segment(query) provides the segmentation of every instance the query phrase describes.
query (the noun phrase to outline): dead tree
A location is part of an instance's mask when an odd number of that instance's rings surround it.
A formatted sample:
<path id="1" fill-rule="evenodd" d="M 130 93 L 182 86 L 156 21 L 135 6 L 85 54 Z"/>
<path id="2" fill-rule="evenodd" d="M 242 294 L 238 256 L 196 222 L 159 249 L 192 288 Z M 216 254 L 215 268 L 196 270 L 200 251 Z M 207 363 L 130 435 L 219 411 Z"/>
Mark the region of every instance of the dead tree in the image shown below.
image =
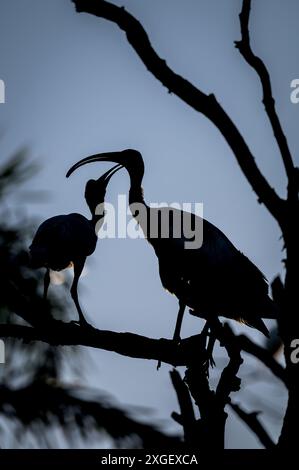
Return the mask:
<path id="1" fill-rule="evenodd" d="M 51 319 L 46 327 L 40 321 L 30 318 L 30 327 L 15 325 L 1 325 L 0 331 L 1 337 L 17 337 L 27 341 L 45 341 L 51 344 L 79 344 L 109 350 L 131 357 L 163 361 L 174 366 L 186 365 L 186 373 L 184 382 L 176 371 L 172 372 L 171 377 L 179 401 L 181 413 L 173 415 L 174 419 L 183 426 L 186 444 L 203 448 L 208 445 L 219 449 L 224 447 L 224 431 L 226 416 L 225 407 L 228 403 L 260 439 L 265 447 L 271 448 L 275 445 L 257 418 L 257 413 L 247 413 L 230 400 L 231 392 L 238 390 L 240 383 L 237 374 L 242 361 L 240 353 L 244 351 L 255 356 L 267 366 L 287 387 L 289 394 L 287 410 L 278 444 L 278 448 L 292 448 L 296 446 L 297 436 L 295 431 L 299 421 L 299 394 L 298 365 L 291 362 L 291 341 L 299 337 L 298 297 L 299 267 L 299 226 L 297 222 L 298 208 L 299 172 L 295 165 L 275 107 L 269 72 L 261 58 L 255 55 L 250 43 L 249 24 L 251 0 L 243 0 L 240 16 L 241 38 L 235 44 L 246 62 L 256 73 L 262 87 L 262 101 L 281 155 L 288 181 L 286 198 L 281 198 L 259 169 L 254 156 L 239 129 L 217 100 L 214 94 L 206 94 L 187 80 L 174 72 L 154 50 L 147 34 L 140 22 L 123 8 L 102 0 L 73 0 L 77 11 L 88 13 L 112 22 L 124 32 L 128 41 L 149 72 L 170 91 L 196 111 L 207 117 L 218 129 L 228 144 L 242 171 L 252 188 L 260 204 L 264 204 L 281 229 L 286 253 L 285 264 L 286 272 L 284 283 L 277 279 L 273 285 L 273 295 L 279 307 L 280 313 L 278 321 L 280 335 L 284 345 L 286 368 L 281 367 L 268 351 L 260 347 L 244 336 L 235 336 L 226 325 L 219 325 L 217 336 L 220 343 L 227 351 L 229 363 L 223 371 L 215 392 L 210 389 L 205 361 L 206 348 L 201 334 L 185 339 L 178 345 L 167 339 L 156 340 L 129 333 L 117 333 L 92 329 L 85 331 L 77 325 L 66 325 Z M 195 418 L 191 397 L 199 408 L 200 420 Z"/>

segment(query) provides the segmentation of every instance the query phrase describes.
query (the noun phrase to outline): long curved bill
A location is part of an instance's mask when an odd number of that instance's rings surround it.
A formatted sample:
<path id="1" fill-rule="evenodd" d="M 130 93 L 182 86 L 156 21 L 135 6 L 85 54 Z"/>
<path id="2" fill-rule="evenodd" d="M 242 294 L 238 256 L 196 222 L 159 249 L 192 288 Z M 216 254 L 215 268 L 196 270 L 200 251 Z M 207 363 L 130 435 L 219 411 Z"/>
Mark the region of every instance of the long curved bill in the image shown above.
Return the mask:
<path id="1" fill-rule="evenodd" d="M 106 182 L 104 183 L 108 184 L 112 176 L 118 171 L 122 168 L 123 168 L 123 166 L 122 164 L 118 164 L 111 168 L 100 177 L 98 181 L 100 180 Z"/>
<path id="2" fill-rule="evenodd" d="M 116 163 L 121 164 L 123 160 L 123 152 L 105 152 L 107 153 L 96 154 L 85 158 L 81 160 L 72 166 L 68 171 L 66 175 L 67 178 L 76 170 L 80 167 L 86 164 L 94 162 L 103 161 L 115 162 Z M 113 170 L 112 168 L 110 171 Z M 116 168 L 115 166 L 114 169 Z M 117 171 L 119 170 L 114 170 Z"/>

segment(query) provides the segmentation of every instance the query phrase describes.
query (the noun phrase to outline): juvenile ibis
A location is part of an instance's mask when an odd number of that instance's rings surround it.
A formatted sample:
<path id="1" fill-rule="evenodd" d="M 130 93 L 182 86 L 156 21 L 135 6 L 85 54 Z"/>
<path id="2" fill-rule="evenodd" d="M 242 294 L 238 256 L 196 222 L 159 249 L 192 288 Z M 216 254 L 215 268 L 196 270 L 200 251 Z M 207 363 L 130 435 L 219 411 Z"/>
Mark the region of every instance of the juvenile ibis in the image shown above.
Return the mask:
<path id="1" fill-rule="evenodd" d="M 30 265 L 34 268 L 46 267 L 46 271 L 44 279 L 44 298 L 46 298 L 50 281 L 50 270 L 59 271 L 71 266 L 74 268 L 74 276 L 70 291 L 79 316 L 79 322 L 81 326 L 89 326 L 83 315 L 78 298 L 78 283 L 87 257 L 91 255 L 95 250 L 98 238 L 96 233 L 101 227 L 104 221 L 104 211 L 96 211 L 98 205 L 104 203 L 105 195 L 107 186 L 112 175 L 123 166 L 118 164 L 112 168 L 96 180 L 89 180 L 85 187 L 85 199 L 91 213 L 91 219 L 88 219 L 82 215 L 77 213 L 73 213 L 65 215 L 60 215 L 49 218 L 40 225 L 29 248 L 30 252 Z"/>

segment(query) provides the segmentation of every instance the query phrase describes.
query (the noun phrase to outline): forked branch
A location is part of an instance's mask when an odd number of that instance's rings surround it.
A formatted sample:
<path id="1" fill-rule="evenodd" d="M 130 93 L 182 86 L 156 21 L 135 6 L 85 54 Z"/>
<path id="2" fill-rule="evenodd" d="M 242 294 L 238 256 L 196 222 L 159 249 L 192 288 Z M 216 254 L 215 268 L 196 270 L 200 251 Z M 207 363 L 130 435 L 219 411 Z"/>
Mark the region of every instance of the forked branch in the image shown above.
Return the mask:
<path id="1" fill-rule="evenodd" d="M 206 94 L 175 72 L 167 65 L 165 60 L 161 59 L 153 48 L 146 32 L 140 22 L 123 8 L 102 0 L 72 0 L 78 12 L 86 12 L 113 22 L 126 33 L 127 39 L 148 70 L 171 92 L 175 94 L 192 108 L 206 116 L 219 130 L 231 148 L 245 176 L 258 197 L 259 202 L 263 203 L 276 220 L 281 220 L 283 213 L 283 201 L 277 194 L 260 171 L 250 150 L 245 140 L 235 124 L 222 107 L 213 94 Z"/>
<path id="2" fill-rule="evenodd" d="M 261 423 L 258 418 L 258 412 L 251 412 L 249 413 L 243 410 L 238 404 L 230 403 L 230 406 L 239 417 L 255 434 L 266 449 L 270 449 L 275 447 L 275 445 L 271 438 Z"/>
<path id="3" fill-rule="evenodd" d="M 242 10 L 239 16 L 240 20 L 241 34 L 241 40 L 234 43 L 246 61 L 256 72 L 261 82 L 263 93 L 263 102 L 267 116 L 268 116 L 272 129 L 281 154 L 285 169 L 290 182 L 292 181 L 295 176 L 295 170 L 291 154 L 289 148 L 288 143 L 275 108 L 275 102 L 272 91 L 270 76 L 266 66 L 262 59 L 253 53 L 250 42 L 249 26 L 249 22 L 251 6 L 251 0 L 243 0 Z"/>

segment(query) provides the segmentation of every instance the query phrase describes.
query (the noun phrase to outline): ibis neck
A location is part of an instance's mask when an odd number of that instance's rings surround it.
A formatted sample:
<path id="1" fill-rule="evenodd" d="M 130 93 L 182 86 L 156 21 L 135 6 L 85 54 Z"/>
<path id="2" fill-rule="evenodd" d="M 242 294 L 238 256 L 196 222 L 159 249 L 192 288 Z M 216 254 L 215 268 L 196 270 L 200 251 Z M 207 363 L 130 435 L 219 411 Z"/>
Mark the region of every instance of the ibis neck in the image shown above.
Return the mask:
<path id="1" fill-rule="evenodd" d="M 130 206 L 132 204 L 139 203 L 145 205 L 146 205 L 144 198 L 143 189 L 140 185 L 133 185 L 135 184 L 131 185 L 129 192 L 129 202 Z"/>
<path id="2" fill-rule="evenodd" d="M 129 193 L 129 205 L 131 213 L 134 218 L 138 223 L 144 234 L 147 239 L 149 239 L 148 233 L 149 235 L 150 217 L 150 207 L 146 203 L 144 199 L 142 186 L 131 187 Z"/>
<path id="3" fill-rule="evenodd" d="M 144 199 L 143 190 L 142 186 L 139 184 L 131 184 L 130 190 L 129 193 L 129 205 L 134 204 L 141 204 L 147 207 L 146 203 Z"/>
<path id="4" fill-rule="evenodd" d="M 129 174 L 130 179 L 129 202 L 130 205 L 136 203 L 140 203 L 145 205 L 145 203 L 143 193 L 142 182 L 144 171 L 143 161 L 140 167 L 138 166 L 134 168 L 134 170 L 131 168 L 127 168 L 127 170 Z"/>
<path id="5" fill-rule="evenodd" d="M 90 221 L 94 228 L 105 216 L 104 207 L 104 203 L 100 203 L 97 205 L 93 208 L 90 207 L 91 217 Z"/>
<path id="6" fill-rule="evenodd" d="M 93 215 L 91 220 L 90 221 L 93 227 L 96 227 L 98 223 L 98 222 L 102 221 L 103 217 L 104 219 L 105 214 L 104 213 L 100 215 L 95 215 L 95 214 Z"/>

